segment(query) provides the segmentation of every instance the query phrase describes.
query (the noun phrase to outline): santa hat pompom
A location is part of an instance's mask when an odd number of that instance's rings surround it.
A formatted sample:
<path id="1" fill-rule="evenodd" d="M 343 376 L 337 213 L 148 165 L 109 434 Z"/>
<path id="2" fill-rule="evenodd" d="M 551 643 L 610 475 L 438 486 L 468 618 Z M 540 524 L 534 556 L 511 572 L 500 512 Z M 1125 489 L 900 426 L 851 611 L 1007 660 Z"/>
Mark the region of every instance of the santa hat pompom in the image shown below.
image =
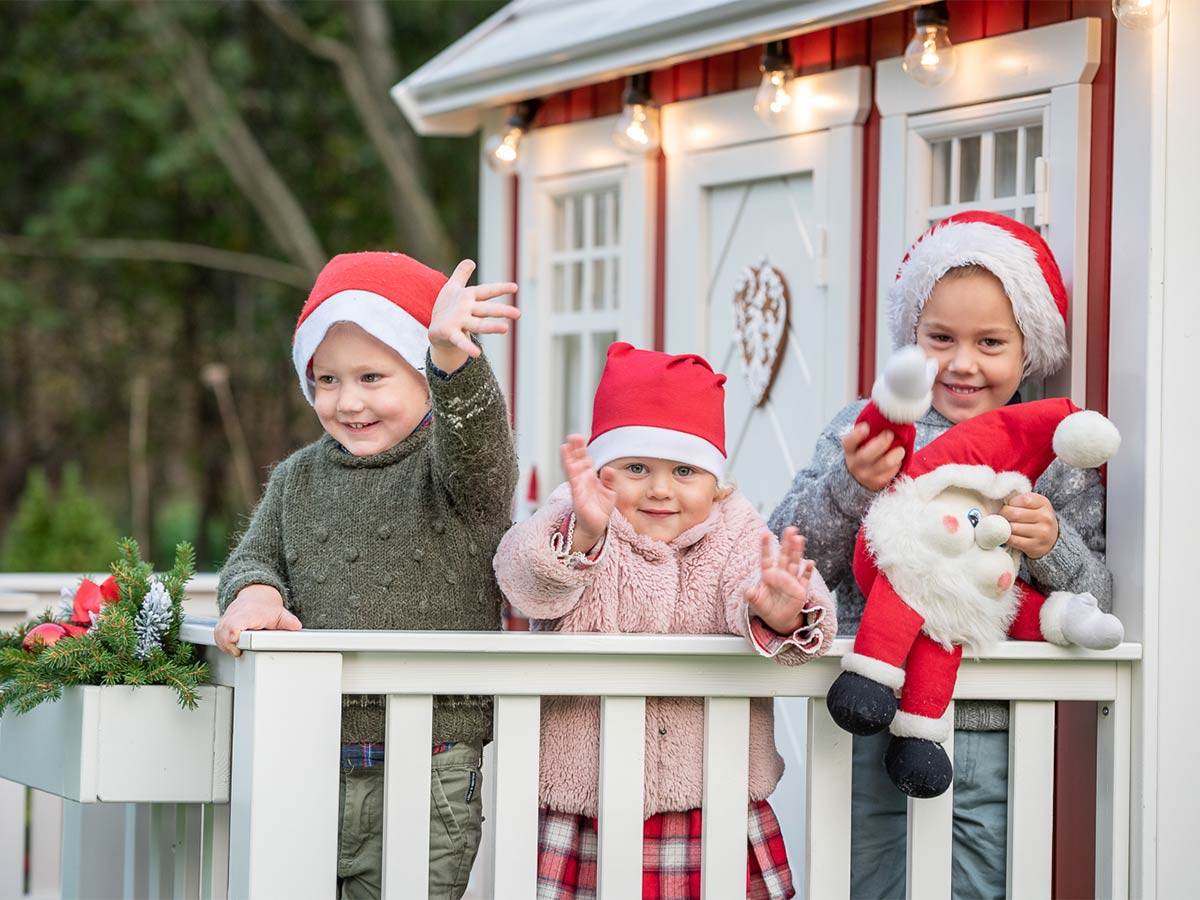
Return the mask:
<path id="1" fill-rule="evenodd" d="M 1080 468 L 1096 468 L 1107 462 L 1117 451 L 1121 443 L 1120 435 L 1115 425 L 1100 413 L 1090 410 L 1082 410 L 1065 417 L 1054 430 L 1053 449 L 1056 456 L 1069 465 Z"/>

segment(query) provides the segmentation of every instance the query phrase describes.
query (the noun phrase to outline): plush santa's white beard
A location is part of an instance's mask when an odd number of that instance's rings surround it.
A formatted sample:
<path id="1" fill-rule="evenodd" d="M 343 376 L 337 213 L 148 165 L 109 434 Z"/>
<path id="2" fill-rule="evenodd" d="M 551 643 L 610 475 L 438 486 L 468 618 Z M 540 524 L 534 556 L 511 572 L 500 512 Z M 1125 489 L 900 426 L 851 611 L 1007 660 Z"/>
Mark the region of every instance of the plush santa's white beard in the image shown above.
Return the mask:
<path id="1" fill-rule="evenodd" d="M 901 598 L 924 619 L 923 632 L 948 649 L 959 643 L 970 655 L 977 655 L 986 644 L 1004 639 L 1017 611 L 1018 597 L 1015 585 L 999 595 L 987 592 L 966 572 L 959 559 L 947 556 L 923 540 L 922 519 L 930 514 L 926 502 L 919 497 L 913 478 L 901 477 L 890 491 L 881 495 L 874 501 L 863 521 L 867 543 L 881 572 L 886 575 Z"/>

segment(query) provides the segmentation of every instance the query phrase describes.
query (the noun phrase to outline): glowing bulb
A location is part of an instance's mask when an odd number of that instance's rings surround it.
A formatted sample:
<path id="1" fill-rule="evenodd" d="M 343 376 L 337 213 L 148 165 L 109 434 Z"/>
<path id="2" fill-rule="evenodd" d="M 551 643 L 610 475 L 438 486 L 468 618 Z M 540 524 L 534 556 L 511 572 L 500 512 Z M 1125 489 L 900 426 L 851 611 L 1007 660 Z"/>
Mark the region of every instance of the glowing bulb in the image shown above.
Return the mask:
<path id="1" fill-rule="evenodd" d="M 502 130 L 489 136 L 484 143 L 484 155 L 490 168 L 501 174 L 512 174 L 516 169 L 520 143 L 541 104 L 537 99 L 520 103 L 509 117 Z"/>
<path id="2" fill-rule="evenodd" d="M 927 85 L 941 84 L 953 75 L 956 65 L 955 52 L 948 35 L 949 16 L 948 5 L 944 2 L 935 2 L 918 8 L 914 15 L 915 33 L 906 48 L 902 66 L 904 72 L 918 82 Z"/>
<path id="3" fill-rule="evenodd" d="M 766 46 L 760 64 L 762 78 L 754 98 L 753 109 L 760 119 L 769 125 L 777 124 L 792 112 L 795 98 L 794 93 L 795 71 L 785 41 L 775 41 Z"/>
<path id="4" fill-rule="evenodd" d="M 1112 9 L 1115 16 L 1121 24 L 1134 29 L 1143 30 L 1151 29 L 1163 21 L 1168 9 L 1169 0 L 1113 0 Z"/>
<path id="5" fill-rule="evenodd" d="M 656 150 L 660 145 L 659 111 L 650 94 L 649 87 L 649 76 L 645 74 L 630 76 L 623 98 L 623 110 L 615 125 L 612 137 L 615 144 L 629 153 L 644 154 Z"/>

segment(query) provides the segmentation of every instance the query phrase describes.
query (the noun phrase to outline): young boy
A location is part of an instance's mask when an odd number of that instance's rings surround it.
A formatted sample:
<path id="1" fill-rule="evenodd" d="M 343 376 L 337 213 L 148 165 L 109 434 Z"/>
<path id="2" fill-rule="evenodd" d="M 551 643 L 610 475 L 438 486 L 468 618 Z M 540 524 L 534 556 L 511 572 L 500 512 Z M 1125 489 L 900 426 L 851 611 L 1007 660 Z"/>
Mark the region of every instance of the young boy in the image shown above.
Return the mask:
<path id="1" fill-rule="evenodd" d="M 1058 266 L 1039 233 L 1018 222 L 993 213 L 971 212 L 956 214 L 932 227 L 908 250 L 888 297 L 892 339 L 897 348 L 915 343 L 939 364 L 931 410 L 915 423 L 917 450 L 955 424 L 1020 399 L 1018 388 L 1023 377 L 1044 378 L 1064 365 L 1068 353 L 1065 334 L 1067 297 Z M 871 500 L 897 475 L 904 450 L 891 448 L 890 430 L 864 442 L 868 425 L 852 426 L 866 401 L 858 401 L 839 412 L 819 438 L 811 464 L 801 472 L 769 520 L 774 533 L 792 525 L 808 536 L 808 553 L 837 594 L 840 633 L 855 634 L 865 602 L 850 571 L 856 535 Z M 1035 486 L 1035 492 L 1016 497 L 1000 512 L 1013 525 L 1009 545 L 1026 555 L 1022 577 L 1042 591 L 1091 592 L 1106 612 L 1111 606 L 1111 574 L 1105 566 L 1104 489 L 1095 470 L 1072 469 L 1056 459 Z M 1006 886 L 1008 707 L 1003 703 L 963 702 L 955 705 L 953 894 L 957 897 L 1004 897 Z M 855 737 L 852 824 L 852 897 L 876 900 L 905 896 L 906 798 L 888 779 L 882 761 L 890 736 L 886 731 L 870 738 Z"/>
<path id="2" fill-rule="evenodd" d="M 493 299 L 515 292 L 516 284 L 465 285 L 475 266 L 464 260 L 449 278 L 400 253 L 358 253 L 337 256 L 322 270 L 301 313 L 293 341 L 293 357 L 301 387 L 326 433 L 276 466 L 244 535 L 221 571 L 217 600 L 223 613 L 216 630 L 218 647 L 236 656 L 239 633 L 249 629 L 376 629 L 493 630 L 500 624 L 500 595 L 490 564 L 498 542 L 508 528 L 516 465 L 505 400 L 472 335 L 505 332 L 519 314 L 514 307 Z M 434 703 L 431 796 L 429 897 L 458 898 L 463 895 L 480 838 L 481 752 L 492 731 L 491 697 L 438 697 Z M 340 898 L 378 897 L 381 892 L 384 710 L 382 697 L 344 696 L 342 713 L 338 878 Z"/>

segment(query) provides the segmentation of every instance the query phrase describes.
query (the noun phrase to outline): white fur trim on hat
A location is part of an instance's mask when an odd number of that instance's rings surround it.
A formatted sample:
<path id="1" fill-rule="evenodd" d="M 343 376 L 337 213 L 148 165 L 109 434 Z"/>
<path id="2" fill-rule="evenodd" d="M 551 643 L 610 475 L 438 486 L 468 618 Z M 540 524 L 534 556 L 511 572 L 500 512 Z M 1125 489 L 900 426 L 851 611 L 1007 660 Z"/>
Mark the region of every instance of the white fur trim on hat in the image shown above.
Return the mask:
<path id="1" fill-rule="evenodd" d="M 935 228 L 912 247 L 888 293 L 889 316 L 893 345 L 898 348 L 915 342 L 918 319 L 936 284 L 949 269 L 975 264 L 984 267 L 999 279 L 1012 305 L 1014 316 L 1024 338 L 1025 375 L 1035 377 L 1045 377 L 1057 371 L 1068 358 L 1065 322 L 1047 284 L 1033 248 L 1003 228 L 987 222 L 949 222 Z"/>
<path id="2" fill-rule="evenodd" d="M 1022 473 L 1013 471 L 997 472 L 985 465 L 945 464 L 913 479 L 921 499 L 928 501 L 949 487 L 960 487 L 975 491 L 990 499 L 1004 500 L 1014 495 L 1031 491 L 1032 487 L 1027 477 Z"/>
<path id="3" fill-rule="evenodd" d="M 1069 602 L 1076 595 L 1072 592 L 1066 591 L 1055 591 L 1048 595 L 1039 612 L 1039 623 L 1043 637 L 1047 642 L 1061 646 L 1068 646 L 1071 642 L 1064 636 L 1063 627 Z"/>
<path id="4" fill-rule="evenodd" d="M 330 328 L 340 322 L 353 323 L 392 349 L 417 370 L 423 370 L 429 345 L 427 328 L 397 304 L 376 293 L 359 290 L 345 290 L 332 295 L 320 303 L 299 326 L 293 339 L 293 359 L 302 391 L 310 404 L 315 401 L 314 386 L 308 371 L 313 355 Z"/>
<path id="5" fill-rule="evenodd" d="M 1100 413 L 1090 410 L 1083 410 L 1065 417 L 1055 429 L 1052 445 L 1056 456 L 1069 465 L 1081 468 L 1097 468 L 1109 460 L 1118 450 L 1121 440 L 1120 435 L 1115 425 Z"/>
<path id="6" fill-rule="evenodd" d="M 697 467 L 711 473 L 720 481 L 725 475 L 726 458 L 717 447 L 701 437 L 685 432 L 653 426 L 625 426 L 611 429 L 596 437 L 588 446 L 588 452 L 597 469 L 616 459 L 627 457 L 640 457 L 671 460 Z"/>
<path id="7" fill-rule="evenodd" d="M 852 652 L 842 657 L 841 666 L 843 670 L 857 674 L 895 690 L 901 690 L 905 679 L 905 670 L 872 657 Z"/>
<path id="8" fill-rule="evenodd" d="M 893 736 L 915 738 L 929 740 L 940 744 L 948 739 L 951 733 L 952 721 L 952 709 L 948 708 L 939 719 L 935 719 L 898 710 L 890 726 L 890 731 Z"/>

